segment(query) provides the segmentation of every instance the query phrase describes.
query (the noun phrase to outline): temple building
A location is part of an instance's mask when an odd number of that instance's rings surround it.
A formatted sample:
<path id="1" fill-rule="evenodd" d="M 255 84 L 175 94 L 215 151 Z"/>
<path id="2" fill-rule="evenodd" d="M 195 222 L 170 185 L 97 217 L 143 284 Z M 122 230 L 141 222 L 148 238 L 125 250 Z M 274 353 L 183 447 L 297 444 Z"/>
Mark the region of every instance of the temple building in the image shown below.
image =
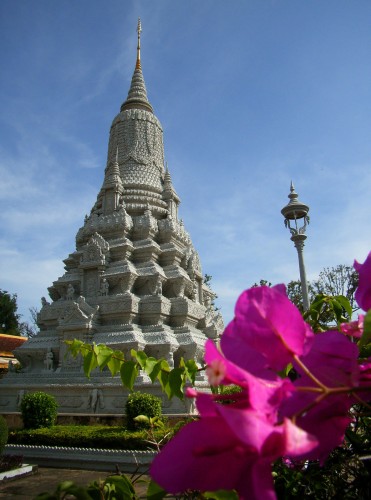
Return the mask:
<path id="1" fill-rule="evenodd" d="M 222 317 L 213 308 L 214 293 L 204 282 L 199 256 L 178 214 L 180 199 L 172 183 L 170 172 L 164 161 L 163 130 L 148 99 L 141 66 L 140 49 L 141 26 L 139 21 L 136 65 L 127 97 L 113 121 L 110 131 L 107 160 L 103 183 L 93 207 L 76 236 L 76 249 L 64 260 L 65 273 L 48 288 L 50 299 L 42 298 L 42 307 L 38 315 L 39 334 L 16 349 L 15 354 L 22 367 L 21 372 L 10 372 L 0 381 L 0 413 L 17 412 L 24 393 L 36 391 L 44 391 L 56 397 L 60 414 L 123 414 L 128 393 L 123 388 L 119 377 L 112 378 L 108 370 L 94 372 L 89 380 L 84 376 L 81 357 L 75 358 L 67 354 L 66 340 L 79 339 L 85 342 L 107 345 L 111 348 L 125 352 L 129 360 L 131 349 L 142 350 L 156 358 L 165 357 L 171 366 L 182 357 L 202 363 L 206 338 L 217 339 L 223 329 Z M 134 389 L 162 396 L 164 413 L 182 413 L 188 410 L 186 403 L 175 399 L 168 401 L 158 386 L 152 384 L 147 376 L 142 373 Z M 208 385 L 201 375 L 197 383 L 202 387 Z"/>

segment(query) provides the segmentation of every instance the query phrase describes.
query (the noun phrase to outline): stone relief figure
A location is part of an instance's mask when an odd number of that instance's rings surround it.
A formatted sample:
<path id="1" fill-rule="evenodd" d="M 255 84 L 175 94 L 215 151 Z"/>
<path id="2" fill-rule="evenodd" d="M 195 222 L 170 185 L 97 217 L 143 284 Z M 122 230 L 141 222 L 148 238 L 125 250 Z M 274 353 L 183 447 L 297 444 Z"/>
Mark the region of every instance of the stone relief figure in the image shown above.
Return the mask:
<path id="1" fill-rule="evenodd" d="M 45 366 L 47 371 L 52 371 L 53 369 L 53 364 L 54 356 L 52 351 L 51 348 L 48 348 L 48 350 L 46 353 L 44 361 Z"/>
<path id="2" fill-rule="evenodd" d="M 101 282 L 99 294 L 102 296 L 108 296 L 109 288 L 109 284 L 105 277 L 103 278 Z"/>
<path id="3" fill-rule="evenodd" d="M 197 303 L 198 301 L 198 285 L 196 280 L 194 280 L 193 283 L 192 293 L 192 297 Z"/>
<path id="4" fill-rule="evenodd" d="M 193 278 L 195 269 L 195 256 L 194 252 L 191 252 L 187 265 L 187 271 L 190 277 Z"/>
<path id="5" fill-rule="evenodd" d="M 19 409 L 21 407 L 21 403 L 24 396 L 26 392 L 24 389 L 20 389 L 22 390 L 19 390 L 17 396 L 17 400 L 16 404 Z"/>
<path id="6" fill-rule="evenodd" d="M 124 200 L 124 196 L 122 195 L 120 195 L 119 198 L 117 210 L 125 209 L 126 207 L 125 201 Z"/>
<path id="7" fill-rule="evenodd" d="M 41 302 L 42 306 L 50 305 L 50 304 L 46 299 L 45 297 L 41 297 Z"/>
<path id="8" fill-rule="evenodd" d="M 206 315 L 207 317 L 208 313 L 210 313 L 212 307 L 211 304 L 211 298 L 208 296 L 206 296 L 204 303 L 206 310 Z"/>
<path id="9" fill-rule="evenodd" d="M 73 300 L 75 292 L 73 285 L 70 283 L 67 288 L 67 292 L 66 297 L 67 300 Z"/>
<path id="10" fill-rule="evenodd" d="M 172 351 L 169 351 L 168 355 L 167 353 L 167 361 L 170 368 L 170 369 L 174 368 L 174 356 Z"/>
<path id="11" fill-rule="evenodd" d="M 88 405 L 87 407 L 92 409 L 95 414 L 98 405 L 100 409 L 104 408 L 103 395 L 102 391 L 97 389 L 92 389 L 89 394 Z"/>
<path id="12" fill-rule="evenodd" d="M 159 276 L 157 282 L 156 287 L 155 294 L 161 296 L 162 294 L 162 281 L 160 277 Z"/>

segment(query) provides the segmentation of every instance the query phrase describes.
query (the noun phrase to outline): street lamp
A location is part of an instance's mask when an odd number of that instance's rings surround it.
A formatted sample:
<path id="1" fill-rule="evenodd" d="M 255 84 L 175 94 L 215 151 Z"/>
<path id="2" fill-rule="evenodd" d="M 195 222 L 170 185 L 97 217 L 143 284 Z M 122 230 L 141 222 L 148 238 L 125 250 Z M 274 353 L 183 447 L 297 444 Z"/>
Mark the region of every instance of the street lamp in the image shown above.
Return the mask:
<path id="1" fill-rule="evenodd" d="M 300 277 L 302 292 L 304 310 L 308 310 L 309 308 L 308 288 L 305 269 L 303 252 L 304 246 L 304 242 L 307 237 L 305 233 L 307 225 L 309 222 L 308 212 L 310 207 L 302 203 L 298 199 L 298 195 L 295 191 L 293 183 L 291 181 L 290 190 L 288 197 L 290 200 L 288 204 L 281 210 L 281 212 L 285 219 L 284 221 L 285 225 L 289 230 L 291 234 L 291 238 L 297 250 L 299 263 Z M 303 224 L 300 228 L 297 222 L 303 220 Z M 294 221 L 294 226 L 293 228 L 289 222 Z"/>

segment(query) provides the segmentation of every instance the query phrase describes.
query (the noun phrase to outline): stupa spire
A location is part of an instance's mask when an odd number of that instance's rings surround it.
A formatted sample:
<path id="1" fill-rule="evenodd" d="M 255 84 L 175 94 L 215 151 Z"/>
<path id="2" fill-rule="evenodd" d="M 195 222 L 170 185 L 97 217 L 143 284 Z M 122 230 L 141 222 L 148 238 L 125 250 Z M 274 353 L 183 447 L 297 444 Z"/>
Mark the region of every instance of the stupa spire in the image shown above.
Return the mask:
<path id="1" fill-rule="evenodd" d="M 141 22 L 139 17 L 138 19 L 137 31 L 138 35 L 137 52 L 136 70 L 137 69 L 141 69 L 140 54 L 140 35 L 142 30 L 141 27 Z"/>
<path id="2" fill-rule="evenodd" d="M 134 108 L 139 109 L 144 109 L 153 113 L 152 107 L 148 100 L 146 88 L 142 71 L 140 55 L 140 35 L 142 30 L 140 18 L 139 17 L 137 28 L 138 37 L 137 50 L 137 56 L 135 68 L 127 98 L 125 102 L 121 105 L 121 111 Z"/>

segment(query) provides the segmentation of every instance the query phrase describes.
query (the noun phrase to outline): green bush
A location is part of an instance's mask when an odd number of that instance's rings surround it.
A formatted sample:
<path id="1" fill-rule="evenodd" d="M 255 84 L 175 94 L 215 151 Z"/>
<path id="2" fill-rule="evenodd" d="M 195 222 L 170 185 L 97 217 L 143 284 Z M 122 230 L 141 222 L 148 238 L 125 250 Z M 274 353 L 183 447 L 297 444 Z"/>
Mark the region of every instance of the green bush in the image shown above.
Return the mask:
<path id="1" fill-rule="evenodd" d="M 0 415 L 0 456 L 2 453 L 4 448 L 7 443 L 8 439 L 8 427 L 5 418 Z"/>
<path id="2" fill-rule="evenodd" d="M 150 418 L 162 416 L 162 410 L 161 399 L 150 394 L 138 392 L 134 392 L 129 395 L 126 405 L 127 428 L 131 430 L 148 427 L 148 423 L 142 422 L 137 422 L 133 419 L 140 415 L 144 415 Z"/>
<path id="3" fill-rule="evenodd" d="M 232 385 L 228 385 L 230 386 L 223 386 L 221 392 L 221 393 L 224 397 L 231 396 L 230 398 L 226 398 L 219 401 L 218 402 L 225 405 L 232 404 L 236 402 L 236 398 L 232 397 L 236 394 L 240 393 L 242 390 L 240 386 Z"/>
<path id="4" fill-rule="evenodd" d="M 54 397 L 43 392 L 28 393 L 22 398 L 21 407 L 21 411 L 24 427 L 26 429 L 36 429 L 46 427 L 52 427 L 55 423 L 57 415 L 57 403 Z"/>

